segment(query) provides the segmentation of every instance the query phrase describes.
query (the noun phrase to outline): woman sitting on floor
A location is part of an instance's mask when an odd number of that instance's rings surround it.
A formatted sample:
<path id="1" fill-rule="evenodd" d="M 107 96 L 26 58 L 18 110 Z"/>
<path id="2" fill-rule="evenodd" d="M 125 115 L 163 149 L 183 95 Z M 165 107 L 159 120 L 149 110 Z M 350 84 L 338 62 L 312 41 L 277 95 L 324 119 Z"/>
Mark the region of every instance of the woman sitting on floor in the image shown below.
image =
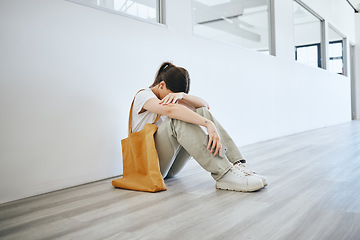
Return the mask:
<path id="1" fill-rule="evenodd" d="M 199 97 L 188 94 L 190 85 L 190 80 L 189 75 L 186 69 L 176 66 L 169 62 L 164 62 L 160 67 L 156 75 L 155 81 L 149 88 L 139 92 L 135 98 L 132 116 L 132 131 L 137 132 L 142 130 L 146 123 L 153 123 L 159 113 L 162 116 L 155 124 L 159 127 L 155 135 L 155 143 L 158 154 L 160 170 L 163 177 L 171 177 L 177 174 L 183 167 L 191 156 L 207 171 L 211 173 L 216 182 L 216 187 L 219 189 L 247 192 L 256 191 L 267 185 L 266 178 L 255 173 L 246 167 L 244 158 L 231 138 L 221 125 L 216 120 L 210 112 L 209 107 L 206 101 Z M 205 132 L 201 127 L 205 127 L 207 131 L 207 135 Z"/>

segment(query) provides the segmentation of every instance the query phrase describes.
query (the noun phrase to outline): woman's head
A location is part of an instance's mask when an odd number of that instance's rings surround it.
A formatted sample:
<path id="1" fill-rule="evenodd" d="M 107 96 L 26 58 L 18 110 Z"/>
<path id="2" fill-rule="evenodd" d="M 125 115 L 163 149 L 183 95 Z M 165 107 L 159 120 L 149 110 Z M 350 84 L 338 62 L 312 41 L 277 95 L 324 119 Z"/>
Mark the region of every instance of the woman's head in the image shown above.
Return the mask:
<path id="1" fill-rule="evenodd" d="M 190 88 L 190 78 L 187 70 L 183 68 L 179 67 L 176 66 L 169 62 L 164 62 L 160 67 L 156 74 L 155 80 L 154 81 L 150 88 L 155 86 L 164 81 L 166 85 L 166 88 L 175 93 L 176 92 L 183 92 L 188 93 Z"/>

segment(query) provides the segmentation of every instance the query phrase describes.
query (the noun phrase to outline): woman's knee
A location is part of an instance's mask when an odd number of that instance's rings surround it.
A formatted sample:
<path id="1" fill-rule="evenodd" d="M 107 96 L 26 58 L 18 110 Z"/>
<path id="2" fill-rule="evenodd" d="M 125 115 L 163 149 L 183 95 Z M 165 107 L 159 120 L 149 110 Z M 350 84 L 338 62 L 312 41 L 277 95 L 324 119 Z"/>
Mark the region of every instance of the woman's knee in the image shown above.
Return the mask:
<path id="1" fill-rule="evenodd" d="M 195 111 L 197 111 L 195 112 L 202 116 L 206 115 L 204 114 L 209 114 L 210 113 L 208 109 L 205 107 L 199 107 L 198 109 L 197 107 Z"/>

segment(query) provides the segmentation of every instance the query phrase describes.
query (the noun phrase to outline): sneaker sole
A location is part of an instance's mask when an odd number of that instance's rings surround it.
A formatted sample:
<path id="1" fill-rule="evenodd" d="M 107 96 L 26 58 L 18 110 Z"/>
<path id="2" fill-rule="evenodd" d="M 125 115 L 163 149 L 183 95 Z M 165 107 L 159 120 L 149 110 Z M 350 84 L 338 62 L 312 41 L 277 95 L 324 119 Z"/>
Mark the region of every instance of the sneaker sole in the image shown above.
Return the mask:
<path id="1" fill-rule="evenodd" d="M 216 182 L 216 187 L 217 189 L 226 190 L 242 192 L 252 192 L 257 191 L 263 188 L 265 188 L 264 187 L 263 183 L 262 185 L 242 188 L 239 188 L 238 186 L 227 183 Z"/>

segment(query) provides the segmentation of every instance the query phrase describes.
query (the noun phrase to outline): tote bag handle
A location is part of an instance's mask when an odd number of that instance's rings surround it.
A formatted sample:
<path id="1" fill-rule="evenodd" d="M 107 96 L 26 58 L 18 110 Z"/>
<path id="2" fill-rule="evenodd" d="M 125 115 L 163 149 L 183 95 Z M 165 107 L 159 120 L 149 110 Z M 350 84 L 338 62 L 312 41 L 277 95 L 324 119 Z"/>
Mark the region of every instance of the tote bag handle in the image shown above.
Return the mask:
<path id="1" fill-rule="evenodd" d="M 142 89 L 138 91 L 135 96 L 132 102 L 129 115 L 129 123 L 128 134 L 130 135 L 132 132 L 132 113 L 134 101 L 137 94 L 141 91 L 145 90 L 146 89 Z M 159 114 L 157 114 L 157 116 L 155 120 L 152 124 L 156 123 L 159 119 L 161 115 Z"/>

